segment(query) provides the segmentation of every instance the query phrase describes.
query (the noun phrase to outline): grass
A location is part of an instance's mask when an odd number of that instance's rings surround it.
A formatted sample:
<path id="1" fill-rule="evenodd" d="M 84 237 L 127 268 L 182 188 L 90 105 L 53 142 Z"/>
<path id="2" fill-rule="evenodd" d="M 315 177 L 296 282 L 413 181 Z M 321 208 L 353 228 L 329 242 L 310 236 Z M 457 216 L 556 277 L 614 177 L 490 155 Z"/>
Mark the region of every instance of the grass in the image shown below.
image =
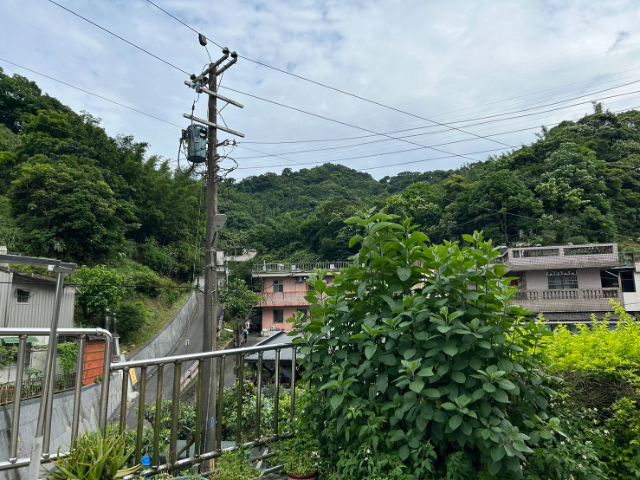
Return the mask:
<path id="1" fill-rule="evenodd" d="M 177 295 L 172 303 L 169 303 L 167 295 L 164 293 L 154 298 L 150 298 L 143 295 L 138 295 L 138 300 L 143 302 L 148 312 L 148 314 L 142 327 L 131 335 L 128 344 L 121 344 L 121 353 L 128 354 L 133 352 L 142 346 L 151 339 L 168 324 L 170 320 L 174 317 L 187 300 L 191 292 L 187 290 Z"/>

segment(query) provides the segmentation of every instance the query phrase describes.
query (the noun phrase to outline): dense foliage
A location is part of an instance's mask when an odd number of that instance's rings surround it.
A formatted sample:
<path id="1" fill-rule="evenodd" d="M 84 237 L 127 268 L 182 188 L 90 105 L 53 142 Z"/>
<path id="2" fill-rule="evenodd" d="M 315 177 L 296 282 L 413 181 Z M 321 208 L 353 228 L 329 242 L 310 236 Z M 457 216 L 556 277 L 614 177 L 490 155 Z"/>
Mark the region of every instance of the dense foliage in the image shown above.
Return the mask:
<path id="1" fill-rule="evenodd" d="M 351 244 L 362 243 L 351 267 L 342 271 L 329 286 L 324 282 L 325 271 L 310 278 L 311 319 L 301 318 L 302 337 L 294 339 L 304 356 L 304 379 L 311 383 L 315 406 L 307 408 L 316 424 L 326 423 L 320 434 L 325 454 L 343 478 L 435 479 L 440 478 L 521 478 L 526 456 L 543 439 L 551 438 L 560 421 L 547 415 L 550 378 L 542 371 L 543 357 L 536 347 L 549 332 L 532 321 L 518 321 L 524 310 L 509 303 L 516 291 L 504 277 L 505 267 L 491 263 L 499 254 L 498 249 L 478 235 L 464 237 L 469 246 L 460 247 L 457 242 L 434 245 L 408 221 L 396 224 L 393 216 L 371 212 L 350 218 L 347 223 L 358 225 L 365 232 L 352 238 Z"/>

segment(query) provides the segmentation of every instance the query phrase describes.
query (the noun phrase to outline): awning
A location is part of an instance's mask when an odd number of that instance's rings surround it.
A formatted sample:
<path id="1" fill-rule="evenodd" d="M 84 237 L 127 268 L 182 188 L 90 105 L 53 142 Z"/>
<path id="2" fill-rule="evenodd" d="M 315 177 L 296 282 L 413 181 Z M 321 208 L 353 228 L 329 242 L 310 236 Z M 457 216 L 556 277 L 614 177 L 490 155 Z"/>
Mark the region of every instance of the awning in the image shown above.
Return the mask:
<path id="1" fill-rule="evenodd" d="M 18 338 L 20 337 L 2 337 L 0 340 L 1 340 L 6 344 L 18 344 L 20 339 Z M 38 343 L 38 338 L 34 336 L 28 336 L 27 341 L 27 343 Z"/>

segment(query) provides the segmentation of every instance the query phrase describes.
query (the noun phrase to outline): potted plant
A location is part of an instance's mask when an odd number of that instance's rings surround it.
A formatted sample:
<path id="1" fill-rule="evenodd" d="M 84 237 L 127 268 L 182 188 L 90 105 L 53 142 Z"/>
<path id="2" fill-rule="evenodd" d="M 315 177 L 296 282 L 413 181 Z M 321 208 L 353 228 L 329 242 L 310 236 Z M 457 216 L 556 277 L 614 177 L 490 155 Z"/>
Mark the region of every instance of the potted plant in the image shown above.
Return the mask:
<path id="1" fill-rule="evenodd" d="M 246 461 L 247 455 L 245 451 L 241 449 L 238 450 L 224 453 L 217 462 L 216 469 L 212 478 L 214 480 L 253 480 L 262 476 L 262 472 L 252 467 Z"/>
<path id="2" fill-rule="evenodd" d="M 77 443 L 68 456 L 59 459 L 53 462 L 56 470 L 49 470 L 45 468 L 49 479 L 56 480 L 110 480 L 121 478 L 138 470 L 142 465 L 137 465 L 130 468 L 124 468 L 134 450 L 126 448 L 126 436 L 119 433 L 115 427 L 107 429 L 107 434 L 103 436 L 99 428 L 96 432 L 83 432 L 77 438 Z"/>
<path id="3" fill-rule="evenodd" d="M 311 438 L 306 436 L 299 431 L 299 436 L 295 438 L 281 442 L 278 446 L 276 456 L 277 462 L 284 464 L 284 470 L 287 474 L 289 479 L 294 480 L 315 480 L 318 474 L 320 463 L 320 458 L 318 454 L 318 444 Z"/>

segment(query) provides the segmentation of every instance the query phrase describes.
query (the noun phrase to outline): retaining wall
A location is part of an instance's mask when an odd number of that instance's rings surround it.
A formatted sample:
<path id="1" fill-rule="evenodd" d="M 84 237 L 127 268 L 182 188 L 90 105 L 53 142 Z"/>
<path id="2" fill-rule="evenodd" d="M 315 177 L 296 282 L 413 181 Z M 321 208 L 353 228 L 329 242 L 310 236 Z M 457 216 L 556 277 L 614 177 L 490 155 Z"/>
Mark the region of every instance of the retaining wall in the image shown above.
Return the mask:
<path id="1" fill-rule="evenodd" d="M 167 356 L 174 348 L 176 344 L 185 331 L 197 307 L 197 300 L 196 293 L 192 292 L 188 299 L 172 321 L 160 332 L 143 347 L 130 356 L 127 360 L 140 360 Z"/>

